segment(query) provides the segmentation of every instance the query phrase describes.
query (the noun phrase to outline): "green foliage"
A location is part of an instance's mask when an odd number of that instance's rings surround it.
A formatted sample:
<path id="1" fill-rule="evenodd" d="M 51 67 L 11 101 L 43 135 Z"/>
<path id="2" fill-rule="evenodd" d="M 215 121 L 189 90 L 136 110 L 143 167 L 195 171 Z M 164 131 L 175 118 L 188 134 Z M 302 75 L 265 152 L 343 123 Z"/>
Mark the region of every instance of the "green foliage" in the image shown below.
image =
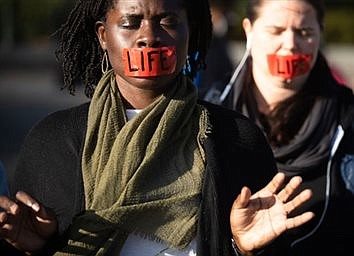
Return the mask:
<path id="1" fill-rule="evenodd" d="M 16 35 L 20 40 L 29 41 L 33 40 L 38 37 L 48 37 L 53 31 L 55 22 L 51 19 L 54 12 L 60 6 L 61 2 L 60 0 L 17 0 L 15 3 L 15 7 L 16 15 L 15 17 Z"/>
<path id="2" fill-rule="evenodd" d="M 0 0 L 0 8 L 11 5 L 10 10 L 14 11 L 13 19 L 15 38 L 17 42 L 29 42 L 44 37 L 48 39 L 53 32 L 57 29 L 64 20 L 75 1 L 73 0 Z M 349 43 L 354 44 L 354 35 L 353 31 L 354 23 L 353 15 L 354 11 L 354 0 L 325 0 L 327 6 L 325 24 L 324 38 L 325 42 L 342 43 Z M 231 8 L 234 10 L 232 15 L 233 19 L 229 32 L 230 39 L 237 40 L 244 40 L 245 36 L 241 26 L 243 17 L 245 17 L 245 12 L 247 0 L 235 0 Z M 1 24 L 0 33 L 8 22 L 0 19 Z"/>
<path id="3" fill-rule="evenodd" d="M 13 31 L 12 36 L 17 44 L 26 43 L 41 40 L 49 40 L 50 36 L 64 21 L 69 11 L 69 8 L 74 4 L 74 0 L 0 0 L 0 9 L 4 17 L 0 21 L 0 32 L 9 31 Z"/>
<path id="4" fill-rule="evenodd" d="M 354 20 L 353 16 L 354 10 L 354 0 L 325 0 L 326 5 L 325 24 L 325 29 L 323 34 L 325 42 L 336 43 L 343 43 L 354 44 Z M 234 40 L 245 40 L 245 36 L 242 27 L 242 20 L 245 16 L 247 0 L 238 0 L 234 6 L 235 20 L 230 32 L 229 33 L 229 37 Z"/>
<path id="5" fill-rule="evenodd" d="M 353 20 L 354 7 L 345 8 L 332 8 L 327 10 L 325 21 L 325 25 L 324 36 L 325 42 L 345 43 L 354 44 L 354 18 Z"/>

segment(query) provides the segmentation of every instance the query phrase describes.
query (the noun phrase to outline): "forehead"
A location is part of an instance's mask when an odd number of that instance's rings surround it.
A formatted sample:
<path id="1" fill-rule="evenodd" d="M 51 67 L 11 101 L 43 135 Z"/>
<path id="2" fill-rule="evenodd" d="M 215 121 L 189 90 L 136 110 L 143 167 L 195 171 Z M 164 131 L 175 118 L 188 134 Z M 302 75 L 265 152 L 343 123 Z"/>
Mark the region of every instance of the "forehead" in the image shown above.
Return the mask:
<path id="1" fill-rule="evenodd" d="M 178 12 L 184 8 L 183 4 L 183 0 L 116 0 L 114 5 L 114 9 L 119 12 L 125 14 L 144 14 L 151 15 L 163 12 Z"/>
<path id="2" fill-rule="evenodd" d="M 317 22 L 317 18 L 315 9 L 309 4 L 304 1 L 300 0 L 265 0 L 262 5 L 259 9 L 259 15 L 258 19 L 263 21 L 264 25 L 270 25 L 269 22 L 273 25 L 283 25 L 284 22 L 288 23 L 292 23 L 292 25 L 307 25 Z"/>

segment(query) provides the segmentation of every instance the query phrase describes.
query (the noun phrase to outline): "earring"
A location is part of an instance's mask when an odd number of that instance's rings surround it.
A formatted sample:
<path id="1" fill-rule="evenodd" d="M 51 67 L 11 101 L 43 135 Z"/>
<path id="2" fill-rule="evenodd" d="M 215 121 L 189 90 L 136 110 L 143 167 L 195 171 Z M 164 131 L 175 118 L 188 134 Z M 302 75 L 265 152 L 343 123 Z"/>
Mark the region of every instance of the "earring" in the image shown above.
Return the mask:
<path id="1" fill-rule="evenodd" d="M 109 63 L 107 51 L 105 50 L 102 58 L 101 65 L 102 74 L 105 74 L 109 69 Z"/>
<path id="2" fill-rule="evenodd" d="M 186 75 L 190 74 L 191 72 L 190 58 L 189 54 L 186 59 L 186 62 L 183 68 L 183 74 Z"/>

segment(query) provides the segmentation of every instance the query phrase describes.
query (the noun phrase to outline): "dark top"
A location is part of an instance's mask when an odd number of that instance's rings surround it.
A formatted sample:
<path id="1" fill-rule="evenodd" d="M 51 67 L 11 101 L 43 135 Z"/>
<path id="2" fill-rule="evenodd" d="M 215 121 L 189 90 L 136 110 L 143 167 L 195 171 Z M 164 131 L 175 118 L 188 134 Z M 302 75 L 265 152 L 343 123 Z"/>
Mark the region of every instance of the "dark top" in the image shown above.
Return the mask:
<path id="1" fill-rule="evenodd" d="M 317 97 L 322 94 L 336 102 L 336 106 L 333 121 L 336 127 L 330 135 L 332 139 L 327 157 L 319 164 L 317 168 L 307 172 L 302 170 L 296 174 L 302 176 L 303 182 L 300 189 L 309 188 L 314 192 L 311 200 L 298 209 L 297 213 L 309 210 L 315 212 L 315 218 L 304 225 L 289 231 L 276 241 L 276 249 L 285 248 L 283 253 L 273 252 L 272 255 L 290 255 L 309 256 L 318 255 L 320 250 L 326 253 L 321 255 L 351 255 L 354 232 L 354 96 L 351 90 L 338 84 L 332 76 L 327 63 L 323 56 L 319 53 L 319 57 L 313 69 L 305 86 L 316 92 Z M 252 79 L 251 74 L 250 58 L 248 64 L 244 66 L 231 91 L 225 105 L 231 109 L 242 111 L 238 107 L 242 99 L 240 95 Z M 288 172 L 286 176 L 291 177 L 294 173 Z M 327 125 L 330 119 L 327 115 Z M 320 116 L 327 113 L 319 113 Z M 338 138 L 340 134 L 344 135 Z M 333 155 L 329 156 L 331 151 Z"/>
<path id="2" fill-rule="evenodd" d="M 198 228 L 197 239 L 198 255 L 211 256 L 233 255 L 231 244 L 231 233 L 229 219 L 232 204 L 242 187 L 246 185 L 254 192 L 265 186 L 276 173 L 274 158 L 263 134 L 249 119 L 233 111 L 204 102 L 199 102 L 209 110 L 212 131 L 205 143 L 205 149 L 207 162 L 202 191 L 202 198 Z M 50 244 L 43 255 L 51 255 L 50 251 L 60 244 L 60 238 L 65 237 L 65 231 L 75 216 L 84 210 L 85 200 L 84 196 L 81 163 L 81 159 L 87 123 L 87 118 L 89 103 L 51 114 L 32 128 L 23 145 L 14 177 L 15 182 L 11 187 L 12 194 L 21 189 L 28 192 L 46 206 L 52 208 L 58 216 L 60 234 Z"/>

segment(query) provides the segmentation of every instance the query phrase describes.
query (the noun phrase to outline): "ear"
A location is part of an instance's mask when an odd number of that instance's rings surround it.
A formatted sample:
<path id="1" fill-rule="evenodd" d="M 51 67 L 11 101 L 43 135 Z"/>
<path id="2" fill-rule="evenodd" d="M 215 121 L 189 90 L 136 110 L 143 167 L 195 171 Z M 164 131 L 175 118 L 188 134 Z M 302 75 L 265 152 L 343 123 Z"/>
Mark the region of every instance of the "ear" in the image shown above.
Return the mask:
<path id="1" fill-rule="evenodd" d="M 98 38 L 102 49 L 105 50 L 107 49 L 106 44 L 107 44 L 106 39 L 106 32 L 105 23 L 102 21 L 97 21 L 95 24 L 95 28 L 96 34 Z"/>
<path id="2" fill-rule="evenodd" d="M 251 48 L 252 44 L 252 26 L 251 22 L 248 18 L 244 18 L 246 19 L 243 19 L 242 25 L 247 38 L 246 48 L 249 49 Z"/>

